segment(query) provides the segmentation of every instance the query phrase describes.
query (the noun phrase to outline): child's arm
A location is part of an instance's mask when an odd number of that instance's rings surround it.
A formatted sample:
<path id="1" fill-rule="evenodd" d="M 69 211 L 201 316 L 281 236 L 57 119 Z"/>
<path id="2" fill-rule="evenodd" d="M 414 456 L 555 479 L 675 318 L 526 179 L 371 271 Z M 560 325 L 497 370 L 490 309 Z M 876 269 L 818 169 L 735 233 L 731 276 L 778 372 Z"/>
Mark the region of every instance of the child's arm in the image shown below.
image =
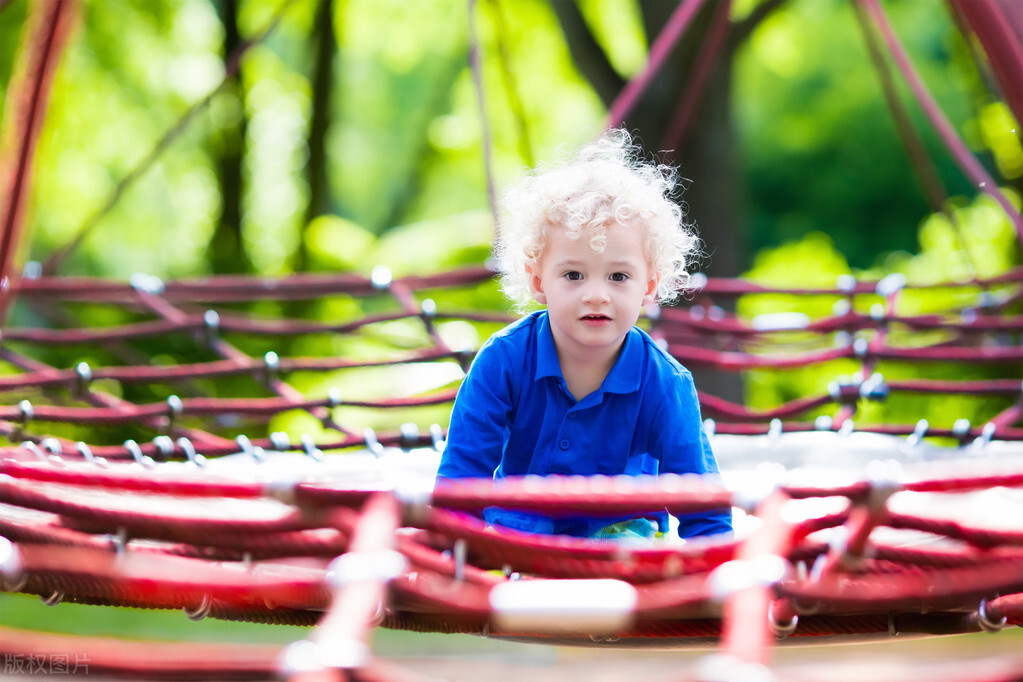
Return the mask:
<path id="1" fill-rule="evenodd" d="M 680 474 L 694 473 L 716 477 L 719 473 L 717 462 L 703 428 L 698 399 L 691 374 L 683 370 L 676 381 L 667 387 L 655 423 L 654 454 L 660 461 L 660 472 Z M 678 534 L 681 538 L 732 532 L 731 509 L 680 516 Z"/>
<path id="2" fill-rule="evenodd" d="M 512 382 L 514 377 L 509 368 L 514 366 L 505 349 L 499 344 L 488 343 L 481 348 L 459 390 L 453 407 L 447 440 L 438 471 L 437 479 L 476 478 L 492 478 L 500 462 L 512 409 Z M 517 364 L 521 372 L 521 361 Z"/>

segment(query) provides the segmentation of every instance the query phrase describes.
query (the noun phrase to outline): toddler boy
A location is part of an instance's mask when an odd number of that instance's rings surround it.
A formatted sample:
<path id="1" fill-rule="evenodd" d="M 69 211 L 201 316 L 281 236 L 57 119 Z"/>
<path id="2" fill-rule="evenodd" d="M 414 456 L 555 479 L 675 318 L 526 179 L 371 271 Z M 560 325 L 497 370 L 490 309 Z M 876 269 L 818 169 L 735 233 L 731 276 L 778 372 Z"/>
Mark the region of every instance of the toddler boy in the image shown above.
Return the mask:
<path id="1" fill-rule="evenodd" d="M 502 266 L 502 289 L 523 308 L 532 300 L 546 306 L 494 334 L 479 351 L 456 397 L 437 482 L 447 479 L 542 475 L 600 475 L 716 474 L 719 469 L 704 433 L 692 375 L 635 325 L 645 304 L 672 300 L 688 282 L 687 265 L 699 242 L 686 225 L 681 208 L 671 198 L 677 176 L 671 167 L 643 162 L 625 130 L 612 130 L 581 149 L 569 164 L 533 173 L 507 193 L 495 252 Z M 595 537 L 649 537 L 668 530 L 667 511 L 644 518 L 552 517 L 491 507 L 483 511 L 486 522 L 529 532 Z M 683 538 L 731 531 L 729 510 L 679 518 L 679 535 Z"/>

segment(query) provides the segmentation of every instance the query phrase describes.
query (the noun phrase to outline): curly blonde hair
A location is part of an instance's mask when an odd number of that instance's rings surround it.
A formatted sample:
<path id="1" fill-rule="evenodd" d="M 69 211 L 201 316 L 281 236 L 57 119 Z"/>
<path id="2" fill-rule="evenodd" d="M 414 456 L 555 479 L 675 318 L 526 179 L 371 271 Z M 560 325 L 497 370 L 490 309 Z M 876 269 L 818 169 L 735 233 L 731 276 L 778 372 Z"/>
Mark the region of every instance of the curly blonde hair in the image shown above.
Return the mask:
<path id="1" fill-rule="evenodd" d="M 558 166 L 538 168 L 506 191 L 501 206 L 503 213 L 494 250 L 501 274 L 503 292 L 523 310 L 532 303 L 526 266 L 540 264 L 551 228 L 564 228 L 570 240 L 585 237 L 595 252 L 602 252 L 606 244 L 606 229 L 613 224 L 638 224 L 645 228 L 644 253 L 653 272 L 660 276 L 655 299 L 663 304 L 674 300 L 690 283 L 687 268 L 698 255 L 700 242 L 686 221 L 683 208 L 673 199 L 680 190 L 677 170 L 673 166 L 645 161 L 641 149 L 625 129 L 612 129 L 578 150 L 568 162 Z"/>

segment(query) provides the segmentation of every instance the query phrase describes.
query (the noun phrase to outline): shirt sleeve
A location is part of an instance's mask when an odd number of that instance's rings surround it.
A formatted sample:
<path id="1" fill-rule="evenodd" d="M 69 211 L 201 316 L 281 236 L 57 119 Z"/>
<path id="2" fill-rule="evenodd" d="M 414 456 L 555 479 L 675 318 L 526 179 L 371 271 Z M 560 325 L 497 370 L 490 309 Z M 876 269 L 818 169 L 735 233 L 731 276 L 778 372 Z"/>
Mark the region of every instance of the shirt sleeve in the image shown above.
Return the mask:
<path id="1" fill-rule="evenodd" d="M 457 394 L 452 411 L 446 446 L 442 455 L 437 479 L 477 478 L 492 478 L 501 460 L 513 406 L 511 360 L 502 344 L 486 343 L 477 354 Z"/>
<path id="2" fill-rule="evenodd" d="M 719 479 L 719 469 L 708 439 L 702 427 L 702 420 L 696 390 L 691 374 L 684 369 L 664 392 L 665 399 L 661 401 L 654 426 L 653 455 L 660 460 L 660 473 L 688 474 L 694 473 Z M 732 532 L 731 508 L 680 516 L 678 532 L 681 538 Z"/>

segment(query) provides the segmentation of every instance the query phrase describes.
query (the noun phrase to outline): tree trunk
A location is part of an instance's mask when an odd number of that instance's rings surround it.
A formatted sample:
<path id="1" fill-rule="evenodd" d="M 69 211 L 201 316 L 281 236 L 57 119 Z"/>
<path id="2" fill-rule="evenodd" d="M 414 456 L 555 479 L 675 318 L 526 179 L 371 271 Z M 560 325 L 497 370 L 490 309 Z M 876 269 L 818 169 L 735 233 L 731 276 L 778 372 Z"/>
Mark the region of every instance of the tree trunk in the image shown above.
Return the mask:
<path id="1" fill-rule="evenodd" d="M 220 133 L 222 138 L 218 161 L 219 177 L 222 201 L 221 214 L 208 248 L 206 258 L 214 273 L 248 273 L 254 270 L 244 246 L 241 224 L 242 218 L 242 170 L 247 129 L 247 118 L 244 107 L 244 95 L 240 81 L 237 75 L 225 86 L 223 96 L 233 96 L 238 98 L 240 110 L 238 124 L 224 129 Z M 213 4 L 224 28 L 223 57 L 226 65 L 241 43 L 237 20 L 238 3 L 231 0 L 214 0 Z"/>
<path id="2" fill-rule="evenodd" d="M 334 11 L 334 0 L 321 0 L 318 6 L 314 28 L 313 43 L 315 52 L 312 79 L 312 108 L 308 142 L 309 158 L 306 171 L 309 187 L 309 199 L 302 228 L 303 238 L 299 240 L 298 250 L 295 260 L 295 269 L 300 272 L 309 269 L 309 260 L 304 233 L 309 224 L 313 219 L 330 211 L 330 195 L 327 164 L 326 139 L 330 121 L 334 62 L 337 50 L 333 21 Z"/>

